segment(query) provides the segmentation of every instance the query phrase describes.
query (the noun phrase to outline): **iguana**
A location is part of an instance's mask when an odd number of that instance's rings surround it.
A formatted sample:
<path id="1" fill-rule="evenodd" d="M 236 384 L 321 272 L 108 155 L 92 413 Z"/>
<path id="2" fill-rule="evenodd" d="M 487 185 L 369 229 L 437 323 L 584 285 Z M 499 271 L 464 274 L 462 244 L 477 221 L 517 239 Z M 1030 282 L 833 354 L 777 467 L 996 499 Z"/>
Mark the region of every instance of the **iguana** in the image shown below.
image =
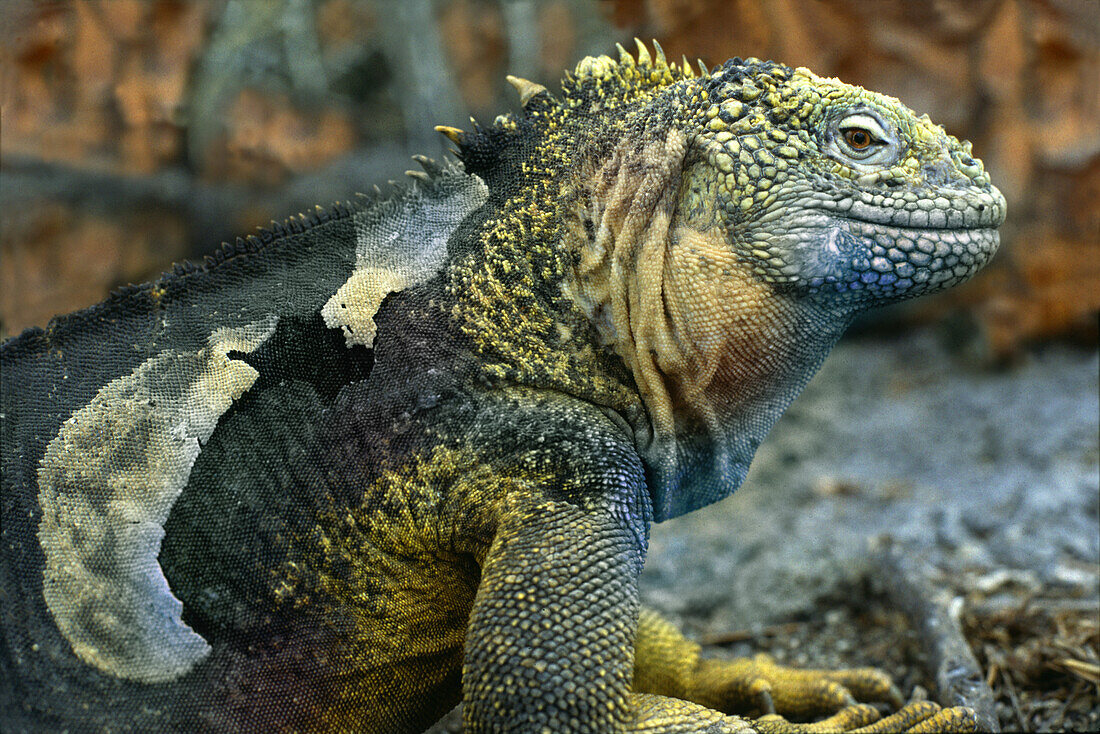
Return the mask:
<path id="1" fill-rule="evenodd" d="M 30 330 L 3 344 L 0 710 L 7 731 L 420 731 L 461 700 L 470 732 L 711 732 L 800 730 L 786 718 L 824 716 L 836 728 L 855 728 L 879 716 L 865 701 L 902 702 L 886 675 L 877 671 L 796 671 L 762 660 L 712 661 L 656 613 L 639 607 L 638 584 L 650 525 L 723 499 L 741 484 L 757 445 L 859 311 L 961 283 L 993 256 L 1006 204 L 970 148 L 892 98 L 779 64 L 740 58 L 698 73 L 640 45 L 636 56 L 586 58 L 564 79 L 559 95 L 517 78 L 523 110 L 469 130 L 438 128 L 457 145 L 457 161 L 433 163 L 394 190 L 296 217 L 227 246 L 201 264 L 184 264 L 152 283 L 124 288 L 101 304 Z M 881 729 L 973 727 L 972 711 L 915 703 L 879 723 Z"/>

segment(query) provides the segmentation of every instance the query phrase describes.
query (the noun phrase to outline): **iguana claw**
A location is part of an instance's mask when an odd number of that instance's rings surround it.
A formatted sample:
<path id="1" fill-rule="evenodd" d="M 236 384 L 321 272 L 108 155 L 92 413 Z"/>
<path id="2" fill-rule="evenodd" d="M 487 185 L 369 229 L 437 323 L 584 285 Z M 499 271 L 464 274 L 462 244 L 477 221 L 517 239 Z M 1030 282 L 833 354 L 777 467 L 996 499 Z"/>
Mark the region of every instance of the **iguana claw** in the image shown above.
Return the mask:
<path id="1" fill-rule="evenodd" d="M 833 671 L 791 668 L 779 665 L 768 655 L 760 654 L 752 658 L 701 661 L 695 681 L 701 699 L 722 710 L 744 710 L 804 718 L 825 713 L 832 713 L 855 706 L 858 701 L 875 701 L 887 703 L 893 708 L 901 708 L 904 702 L 900 693 L 886 674 L 874 668 L 861 668 Z"/>
<path id="2" fill-rule="evenodd" d="M 977 717 L 971 709 L 963 707 L 942 708 L 937 704 L 927 701 L 921 701 L 908 704 L 892 715 L 882 718 L 874 707 L 864 704 L 858 704 L 847 707 L 830 717 L 813 723 L 799 723 L 789 721 L 778 715 L 768 715 L 753 721 L 753 727 L 762 734 L 804 734 L 824 732 L 844 732 L 848 734 L 877 734 L 889 732 L 904 732 L 908 734 L 943 732 L 972 732 L 977 730 Z"/>

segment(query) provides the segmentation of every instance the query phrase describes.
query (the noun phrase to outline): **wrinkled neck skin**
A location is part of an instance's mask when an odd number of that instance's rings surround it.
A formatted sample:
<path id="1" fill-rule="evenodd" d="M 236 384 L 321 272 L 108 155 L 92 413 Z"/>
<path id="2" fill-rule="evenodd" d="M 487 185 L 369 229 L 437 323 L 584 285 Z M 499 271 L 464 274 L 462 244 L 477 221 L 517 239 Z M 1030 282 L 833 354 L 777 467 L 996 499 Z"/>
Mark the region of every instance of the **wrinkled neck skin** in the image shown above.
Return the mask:
<path id="1" fill-rule="evenodd" d="M 577 255 L 576 271 L 566 290 L 593 321 L 602 339 L 616 351 L 632 372 L 647 411 L 631 423 L 635 444 L 645 461 L 657 521 L 681 515 L 728 496 L 742 483 L 757 447 L 775 421 L 813 375 L 855 314 L 855 307 L 832 308 L 782 292 L 759 278 L 735 251 L 726 228 L 715 223 L 701 224 L 680 215 L 678 203 L 685 144 L 682 134 L 672 131 L 660 139 L 622 143 L 607 163 L 580 166 L 576 203 L 566 221 L 567 236 Z"/>

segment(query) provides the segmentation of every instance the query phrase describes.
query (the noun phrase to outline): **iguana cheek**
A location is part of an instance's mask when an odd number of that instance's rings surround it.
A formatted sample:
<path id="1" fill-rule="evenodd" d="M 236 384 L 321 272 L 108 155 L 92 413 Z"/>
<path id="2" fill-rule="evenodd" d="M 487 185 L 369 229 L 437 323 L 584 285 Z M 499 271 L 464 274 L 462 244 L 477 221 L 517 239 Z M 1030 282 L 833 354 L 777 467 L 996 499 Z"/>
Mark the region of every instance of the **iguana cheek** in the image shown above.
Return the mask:
<path id="1" fill-rule="evenodd" d="M 797 212 L 796 216 L 785 217 L 775 232 L 759 228 L 748 233 L 738 245 L 739 252 L 751 263 L 751 270 L 760 280 L 778 285 L 790 284 L 796 286 L 814 281 L 819 284 L 842 281 L 849 271 L 852 260 L 862 255 L 868 248 L 844 223 L 817 212 Z"/>
<path id="2" fill-rule="evenodd" d="M 659 364 L 664 372 L 678 381 L 679 398 L 691 412 L 720 413 L 719 405 L 756 392 L 755 385 L 770 373 L 782 342 L 793 337 L 794 308 L 768 283 L 752 271 L 751 263 L 735 253 L 722 228 L 717 227 L 702 231 L 682 225 L 674 231 L 664 281 L 668 315 L 679 353 L 660 355 Z"/>

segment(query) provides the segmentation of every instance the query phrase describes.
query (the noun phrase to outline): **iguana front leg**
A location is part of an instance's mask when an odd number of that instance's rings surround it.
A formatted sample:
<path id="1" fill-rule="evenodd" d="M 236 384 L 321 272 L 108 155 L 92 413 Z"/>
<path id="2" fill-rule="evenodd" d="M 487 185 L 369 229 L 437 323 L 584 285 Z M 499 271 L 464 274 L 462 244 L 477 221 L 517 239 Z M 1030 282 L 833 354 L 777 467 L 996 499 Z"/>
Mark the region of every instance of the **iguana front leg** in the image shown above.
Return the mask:
<path id="1" fill-rule="evenodd" d="M 885 674 L 867 669 L 834 673 L 789 670 L 764 661 L 721 661 L 700 659 L 698 648 L 650 609 L 639 612 L 637 629 L 633 623 L 638 606 L 637 578 L 643 550 L 629 520 L 613 507 L 586 509 L 559 499 L 529 497 L 511 502 L 488 553 L 468 629 L 463 674 L 465 724 L 468 732 L 611 732 L 661 734 L 840 731 L 965 731 L 974 719 L 966 709 L 941 710 L 933 704 L 914 704 L 881 721 L 874 707 L 856 704 L 853 696 L 867 700 L 888 700 L 897 695 Z M 812 724 L 792 723 L 777 715 L 751 720 L 723 713 L 738 706 L 768 710 L 772 700 L 780 711 L 794 716 L 833 712 L 833 716 Z"/>
<path id="2" fill-rule="evenodd" d="M 872 667 L 832 671 L 791 668 L 779 665 L 766 655 L 730 660 L 701 658 L 699 645 L 685 638 L 672 624 L 651 609 L 641 609 L 635 641 L 635 690 L 686 699 L 716 710 L 761 715 L 752 725 L 761 732 L 792 732 L 829 730 L 856 731 L 973 731 L 977 727 L 973 711 L 959 707 L 943 709 L 931 702 L 920 702 L 904 706 L 900 693 L 885 673 Z M 899 709 L 897 713 L 880 720 L 876 710 L 857 701 L 886 702 Z M 832 713 L 828 719 L 810 724 L 791 723 L 782 717 L 808 718 Z"/>
<path id="3" fill-rule="evenodd" d="M 642 463 L 616 427 L 586 405 L 527 391 L 515 391 L 485 403 L 463 435 L 476 446 L 514 445 L 520 451 L 512 456 L 489 449 L 465 471 L 471 478 L 456 506 L 467 508 L 453 517 L 477 512 L 484 521 L 454 525 L 459 536 L 478 526 L 474 547 L 481 574 L 467 626 L 462 676 L 465 724 L 469 732 L 643 732 L 673 734 L 694 732 L 801 731 L 805 726 L 766 716 L 774 711 L 796 717 L 832 716 L 811 726 L 847 731 L 873 723 L 879 712 L 855 700 L 901 702 L 885 674 L 867 670 L 844 672 L 794 671 L 763 661 L 702 660 L 699 649 L 656 613 L 639 608 L 638 578 L 644 562 L 652 504 Z M 918 705 L 874 725 L 903 731 L 934 713 Z M 959 730 L 966 710 L 954 718 L 932 720 L 933 729 Z M 729 713 L 764 715 L 753 721 Z"/>
<path id="4" fill-rule="evenodd" d="M 644 535 L 635 534 L 640 518 L 629 518 L 612 506 L 589 510 L 559 499 L 531 498 L 518 501 L 507 510 L 486 559 L 467 634 L 463 676 L 465 724 L 469 732 L 649 732 L 653 734 L 750 732 L 747 722 L 686 701 L 632 693 L 634 617 L 638 607 L 637 579 L 644 551 Z"/>

